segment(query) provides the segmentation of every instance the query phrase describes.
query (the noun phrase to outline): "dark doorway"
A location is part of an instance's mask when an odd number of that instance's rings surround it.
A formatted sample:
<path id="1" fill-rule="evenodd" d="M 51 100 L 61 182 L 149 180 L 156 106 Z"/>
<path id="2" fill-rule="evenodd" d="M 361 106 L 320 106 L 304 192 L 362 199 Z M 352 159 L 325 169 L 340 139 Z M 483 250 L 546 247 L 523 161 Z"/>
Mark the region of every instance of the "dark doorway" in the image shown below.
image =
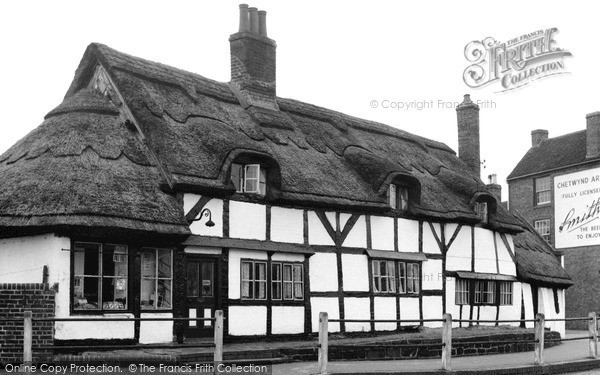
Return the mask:
<path id="1" fill-rule="evenodd" d="M 186 262 L 186 291 L 187 309 L 188 317 L 205 318 L 212 318 L 217 308 L 217 294 L 218 290 L 217 283 L 218 264 L 217 259 L 190 255 L 187 255 Z M 208 337 L 214 335 L 214 322 L 210 321 L 196 320 L 190 320 L 187 324 L 186 337 L 192 338 L 199 337 Z"/>

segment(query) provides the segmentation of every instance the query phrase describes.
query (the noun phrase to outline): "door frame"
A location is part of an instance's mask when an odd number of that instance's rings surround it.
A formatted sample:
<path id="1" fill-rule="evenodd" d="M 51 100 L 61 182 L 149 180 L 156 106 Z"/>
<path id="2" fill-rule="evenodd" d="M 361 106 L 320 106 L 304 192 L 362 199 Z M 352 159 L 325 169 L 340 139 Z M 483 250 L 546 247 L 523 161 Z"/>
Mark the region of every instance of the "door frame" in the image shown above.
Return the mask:
<path id="1" fill-rule="evenodd" d="M 184 316 L 189 318 L 189 308 L 198 308 L 198 305 L 192 306 L 189 305 L 187 290 L 187 269 L 189 261 L 195 261 L 208 260 L 213 262 L 215 266 L 213 277 L 213 287 L 214 311 L 221 309 L 221 301 L 220 297 L 221 293 L 222 267 L 222 258 L 221 254 L 185 253 L 184 270 L 184 296 L 183 294 L 184 302 Z M 190 338 L 189 334 L 189 321 L 187 321 L 184 326 L 184 335 L 188 338 Z M 194 335 L 191 338 L 201 338 L 205 336 Z M 201 293 L 201 285 L 199 285 L 199 293 Z M 198 325 L 203 324 L 202 322 L 197 322 Z"/>

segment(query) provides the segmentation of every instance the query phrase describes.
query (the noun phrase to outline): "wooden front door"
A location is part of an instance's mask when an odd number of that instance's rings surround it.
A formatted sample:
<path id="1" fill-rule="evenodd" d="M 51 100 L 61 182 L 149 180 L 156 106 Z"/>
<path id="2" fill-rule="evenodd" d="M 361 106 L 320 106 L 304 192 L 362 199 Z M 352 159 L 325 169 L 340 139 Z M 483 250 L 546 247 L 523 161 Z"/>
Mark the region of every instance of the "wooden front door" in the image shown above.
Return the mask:
<path id="1" fill-rule="evenodd" d="M 186 263 L 186 293 L 188 317 L 193 318 L 213 318 L 217 305 L 217 294 L 218 290 L 217 285 L 217 260 L 213 258 L 200 257 L 196 256 L 188 255 Z M 210 321 L 194 320 L 190 320 L 187 325 L 186 337 L 211 337 L 214 333 L 214 322 Z"/>

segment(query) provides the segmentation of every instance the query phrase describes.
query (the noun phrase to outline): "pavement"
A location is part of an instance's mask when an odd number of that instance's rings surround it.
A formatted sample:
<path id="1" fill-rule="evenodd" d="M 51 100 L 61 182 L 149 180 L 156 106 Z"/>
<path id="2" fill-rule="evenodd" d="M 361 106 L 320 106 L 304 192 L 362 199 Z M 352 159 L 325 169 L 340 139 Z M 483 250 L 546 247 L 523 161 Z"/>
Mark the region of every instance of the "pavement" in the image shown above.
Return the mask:
<path id="1" fill-rule="evenodd" d="M 600 374 L 600 360 L 593 360 L 588 357 L 588 340 L 566 341 L 560 345 L 544 350 L 544 364 L 536 367 L 533 362 L 534 352 L 528 352 L 452 358 L 452 372 L 445 372 L 441 370 L 441 359 L 388 360 L 384 361 L 344 361 L 328 362 L 328 373 L 335 374 L 438 374 L 475 374 L 479 373 L 494 374 L 557 374 L 578 372 L 584 374 Z M 318 374 L 317 362 L 295 362 L 273 365 L 273 374 Z M 565 337 L 570 338 L 587 336 L 587 331 L 567 331 Z"/>

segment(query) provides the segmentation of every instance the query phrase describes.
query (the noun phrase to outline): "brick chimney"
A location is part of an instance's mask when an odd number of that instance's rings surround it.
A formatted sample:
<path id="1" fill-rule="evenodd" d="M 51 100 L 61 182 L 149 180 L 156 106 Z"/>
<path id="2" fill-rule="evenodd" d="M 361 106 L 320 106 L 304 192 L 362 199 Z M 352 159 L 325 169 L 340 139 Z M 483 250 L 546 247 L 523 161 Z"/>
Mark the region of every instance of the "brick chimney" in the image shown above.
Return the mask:
<path id="1" fill-rule="evenodd" d="M 479 126 L 479 106 L 471 101 L 469 94 L 466 94 L 462 103 L 457 106 L 458 138 L 459 157 L 463 160 L 478 177 L 480 176 L 480 149 Z"/>
<path id="2" fill-rule="evenodd" d="M 266 12 L 258 10 L 245 4 L 240 4 L 240 13 L 239 31 L 230 36 L 231 72 L 231 79 L 230 86 L 236 95 L 241 105 L 245 108 L 256 106 L 274 110 L 279 110 L 276 101 L 276 45 L 275 41 L 267 37 L 266 18 Z"/>
<path id="3" fill-rule="evenodd" d="M 586 115 L 586 157 L 590 158 L 598 156 L 600 153 L 600 112 L 594 112 Z"/>
<path id="4" fill-rule="evenodd" d="M 538 129 L 531 131 L 532 148 L 533 147 L 538 147 L 540 143 L 544 140 L 548 139 L 549 134 L 548 130 L 542 129 Z"/>
<path id="5" fill-rule="evenodd" d="M 501 195 L 502 187 L 497 182 L 497 175 L 495 174 L 492 174 L 488 175 L 488 184 L 486 185 L 491 194 L 494 195 L 501 203 Z"/>

